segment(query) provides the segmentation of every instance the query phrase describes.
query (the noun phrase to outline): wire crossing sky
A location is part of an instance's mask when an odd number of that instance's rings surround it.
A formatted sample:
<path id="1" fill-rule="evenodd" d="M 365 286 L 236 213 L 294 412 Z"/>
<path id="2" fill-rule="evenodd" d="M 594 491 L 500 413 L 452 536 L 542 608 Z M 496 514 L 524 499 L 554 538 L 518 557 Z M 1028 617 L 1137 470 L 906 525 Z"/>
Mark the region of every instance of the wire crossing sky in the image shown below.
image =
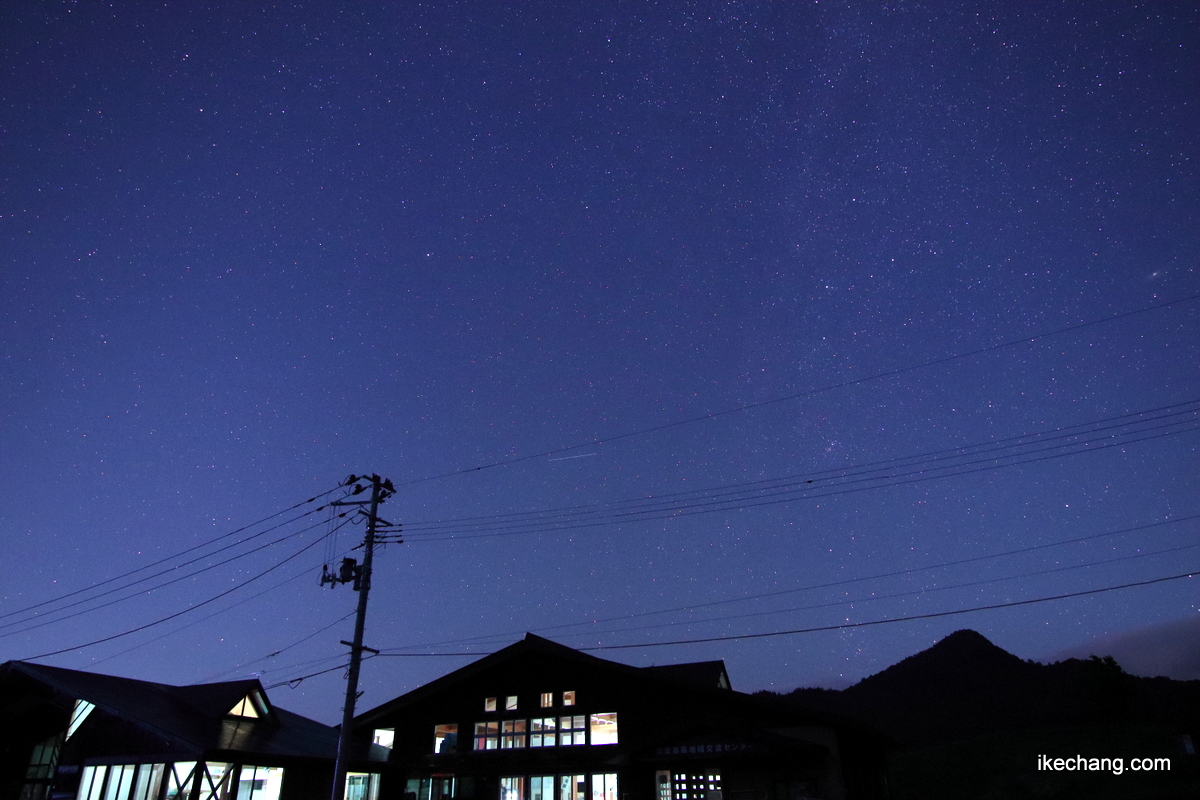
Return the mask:
<path id="1" fill-rule="evenodd" d="M 1192 4 L 553 3 L 84 4 L 15 0 L 0 6 L 0 537 L 0 655 L 172 683 L 259 676 L 281 706 L 329 723 L 339 719 L 354 591 L 319 585 L 323 567 L 360 554 L 362 517 L 328 505 L 347 474 L 380 474 L 399 489 L 380 512 L 404 534 L 377 553 L 365 644 L 393 656 L 365 663 L 363 708 L 385 701 L 463 662 L 424 654 L 490 651 L 532 630 L 639 665 L 724 658 L 737 689 L 848 686 L 968 625 L 1019 657 L 1045 660 L 1105 650 L 1132 672 L 1198 678 L 1196 567 L 1200 335 L 1198 111 L 1200 11 Z"/>

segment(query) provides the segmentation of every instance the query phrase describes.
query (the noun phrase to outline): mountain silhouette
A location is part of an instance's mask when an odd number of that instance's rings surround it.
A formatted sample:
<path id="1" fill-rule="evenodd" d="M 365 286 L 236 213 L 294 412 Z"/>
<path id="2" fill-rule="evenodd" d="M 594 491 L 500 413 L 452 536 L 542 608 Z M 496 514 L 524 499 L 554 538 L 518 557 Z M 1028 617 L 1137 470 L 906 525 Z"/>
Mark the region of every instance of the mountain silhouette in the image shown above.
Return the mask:
<path id="1" fill-rule="evenodd" d="M 961 630 L 845 690 L 799 689 L 784 695 L 784 699 L 857 718 L 884 731 L 906 746 L 1035 729 L 1129 723 L 1167 724 L 1185 730 L 1194 728 L 1200 708 L 1200 681 L 1137 678 L 1126 674 L 1112 658 L 1071 659 L 1047 665 L 1023 660 L 997 646 L 974 630 Z"/>

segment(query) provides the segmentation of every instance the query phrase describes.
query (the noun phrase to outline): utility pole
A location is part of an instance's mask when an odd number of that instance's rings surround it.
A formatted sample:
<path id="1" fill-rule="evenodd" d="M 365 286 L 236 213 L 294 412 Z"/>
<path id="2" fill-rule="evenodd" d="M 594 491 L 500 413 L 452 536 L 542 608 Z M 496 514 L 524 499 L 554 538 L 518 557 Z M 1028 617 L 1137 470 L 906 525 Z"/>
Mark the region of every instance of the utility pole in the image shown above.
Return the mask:
<path id="1" fill-rule="evenodd" d="M 330 505 L 368 505 L 366 534 L 362 546 L 364 550 L 362 564 L 357 566 L 354 559 L 343 559 L 339 573 L 335 576 L 326 568 L 321 580 L 322 585 L 352 582 L 358 596 L 353 642 L 341 642 L 351 647 L 350 662 L 347 677 L 347 687 L 334 771 L 331 800 L 344 800 L 351 744 L 351 739 L 363 650 L 377 651 L 363 646 L 365 622 L 372 571 L 375 544 L 380 541 L 380 527 L 386 528 L 394 537 L 400 528 L 380 519 L 377 514 L 379 504 L 395 492 L 391 481 L 371 475 L 371 501 L 336 501 Z M 343 485 L 355 484 L 361 478 L 351 475 Z M 366 489 L 362 485 L 355 485 L 355 495 Z M 383 534 L 390 541 L 400 541 Z"/>

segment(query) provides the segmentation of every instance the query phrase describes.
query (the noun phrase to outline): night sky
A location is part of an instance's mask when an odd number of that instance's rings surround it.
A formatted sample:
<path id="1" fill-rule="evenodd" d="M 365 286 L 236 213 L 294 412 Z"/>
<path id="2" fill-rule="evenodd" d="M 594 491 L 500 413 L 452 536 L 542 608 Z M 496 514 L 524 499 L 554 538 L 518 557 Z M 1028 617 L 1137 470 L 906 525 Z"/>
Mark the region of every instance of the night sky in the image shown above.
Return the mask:
<path id="1" fill-rule="evenodd" d="M 381 3 L 7 2 L 0 10 L 0 656 L 178 684 L 259 676 L 276 704 L 331 724 L 340 718 L 355 591 L 319 586 L 322 565 L 361 555 L 362 517 L 333 517 L 346 475 L 380 474 L 398 490 L 379 511 L 406 539 L 378 550 L 371 594 L 359 710 L 373 707 L 532 632 L 594 653 L 632 665 L 725 659 L 737 690 L 844 687 L 967 627 L 1025 659 L 1117 652 L 1130 671 L 1200 679 L 1200 578 L 1178 577 L 1200 569 L 1200 180 L 1200 5 L 1193 3 L 541 2 Z M 927 615 L 1112 588 L 1074 597 L 947 616 Z M 785 633 L 918 616 L 891 624 Z"/>

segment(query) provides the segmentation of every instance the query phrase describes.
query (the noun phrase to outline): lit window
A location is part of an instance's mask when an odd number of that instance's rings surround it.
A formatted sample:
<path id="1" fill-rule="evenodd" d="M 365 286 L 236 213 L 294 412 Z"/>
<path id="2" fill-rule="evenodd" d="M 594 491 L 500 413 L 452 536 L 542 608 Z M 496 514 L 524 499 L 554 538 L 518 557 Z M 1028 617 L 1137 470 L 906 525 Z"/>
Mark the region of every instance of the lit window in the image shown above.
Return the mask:
<path id="1" fill-rule="evenodd" d="M 554 696 L 552 692 L 546 692 L 540 694 L 540 703 L 542 708 L 548 708 L 553 707 L 553 700 Z"/>
<path id="2" fill-rule="evenodd" d="M 709 770 L 701 773 L 673 773 L 672 778 L 672 800 L 710 800 L 721 797 L 722 787 L 720 770 Z"/>
<path id="3" fill-rule="evenodd" d="M 435 726 L 435 733 L 434 754 L 445 754 L 457 752 L 457 746 L 458 724 L 444 724 Z"/>
<path id="4" fill-rule="evenodd" d="M 591 714 L 589 723 L 590 735 L 590 743 L 594 745 L 617 744 L 618 740 L 617 713 L 612 713 Z"/>
<path id="5" fill-rule="evenodd" d="M 557 732 L 557 717 L 548 717 L 546 718 L 536 718 L 530 721 L 530 747 L 551 747 L 555 745 Z"/>
<path id="6" fill-rule="evenodd" d="M 124 800 L 131 791 L 137 765 L 113 765 L 108 768 L 108 776 L 104 796 L 105 800 Z"/>
<path id="7" fill-rule="evenodd" d="M 586 775 L 562 775 L 560 778 L 560 800 L 588 800 L 588 787 Z"/>
<path id="8" fill-rule="evenodd" d="M 505 707 L 507 711 L 517 710 L 518 706 L 518 696 L 507 696 L 506 699 Z"/>
<path id="9" fill-rule="evenodd" d="M 554 788 L 555 776 L 534 776 L 530 778 L 530 795 L 528 800 L 555 800 Z"/>
<path id="10" fill-rule="evenodd" d="M 524 748 L 526 741 L 526 732 L 527 724 L 525 720 L 507 720 L 502 723 L 502 728 L 501 749 L 507 749 Z"/>
<path id="11" fill-rule="evenodd" d="M 495 712 L 497 709 L 497 698 L 493 697 L 485 698 L 485 712 Z"/>
<path id="12" fill-rule="evenodd" d="M 587 717 L 582 715 L 564 716 L 559 719 L 559 745 L 563 746 L 580 745 L 586 745 L 586 723 Z"/>
<path id="13" fill-rule="evenodd" d="M 166 764 L 144 764 L 139 767 L 131 800 L 156 800 L 160 795 L 160 787 L 163 781 Z M 253 800 L 277 800 L 266 795 L 255 795 Z M 282 768 L 278 770 L 282 775 Z M 239 798 L 245 797 L 239 794 Z"/>
<path id="14" fill-rule="evenodd" d="M 363 773 L 349 772 L 346 777 L 345 800 L 377 800 L 379 788 L 379 775 L 372 773 Z"/>
<path id="15" fill-rule="evenodd" d="M 102 786 L 107 767 L 103 765 L 95 766 L 88 765 L 83 767 L 81 782 L 76 797 L 80 800 L 99 800 Z"/>
<path id="16" fill-rule="evenodd" d="M 574 706 L 576 701 L 576 691 L 564 691 L 562 694 L 562 706 Z"/>
<path id="17" fill-rule="evenodd" d="M 257 693 L 251 693 L 240 700 L 228 713 L 231 716 L 251 718 L 259 718 L 265 710 L 265 705 L 257 695 Z"/>
<path id="18" fill-rule="evenodd" d="M 617 800 L 618 795 L 617 790 L 617 775 L 614 773 L 592 774 L 592 791 L 591 800 Z"/>
<path id="19" fill-rule="evenodd" d="M 495 721 L 489 722 L 476 722 L 474 728 L 474 750 L 493 750 L 498 748 L 499 740 L 499 723 Z"/>
<path id="20" fill-rule="evenodd" d="M 165 800 L 173 800 L 190 797 L 191 789 L 197 762 L 178 762 L 172 764 L 166 775 L 167 781 L 165 792 Z"/>
<path id="21" fill-rule="evenodd" d="M 415 800 L 451 800 L 457 796 L 456 789 L 456 779 L 454 775 L 443 775 L 424 778 L 406 780 L 406 792 Z"/>
<path id="22" fill-rule="evenodd" d="M 281 791 L 284 772 L 284 768 L 276 767 L 243 766 L 240 771 L 237 795 L 238 800 L 279 800 Z"/>
<path id="23" fill-rule="evenodd" d="M 501 777 L 500 782 L 500 800 L 525 800 L 524 795 L 524 777 Z"/>
<path id="24" fill-rule="evenodd" d="M 65 739 L 69 739 L 77 730 L 90 713 L 96 707 L 91 703 L 81 699 L 77 699 L 75 703 L 71 719 L 66 734 Z"/>
<path id="25" fill-rule="evenodd" d="M 58 734 L 34 746 L 26 774 L 28 779 L 49 779 L 54 775 L 57 764 L 61 742 Z"/>
<path id="26" fill-rule="evenodd" d="M 656 772 L 657 800 L 673 800 L 671 777 L 671 772 L 666 770 L 660 770 Z"/>
<path id="27" fill-rule="evenodd" d="M 222 800 L 233 792 L 229 785 L 233 770 L 233 764 L 222 762 L 201 762 L 196 769 L 200 774 L 200 800 Z M 117 800 L 116 796 L 111 798 L 106 797 L 106 800 Z M 112 779 L 110 774 L 110 784 Z"/>
<path id="28" fill-rule="evenodd" d="M 389 750 L 393 749 L 395 736 L 395 732 L 394 728 L 387 728 L 383 729 L 375 729 L 373 739 L 374 744 L 387 748 Z"/>

